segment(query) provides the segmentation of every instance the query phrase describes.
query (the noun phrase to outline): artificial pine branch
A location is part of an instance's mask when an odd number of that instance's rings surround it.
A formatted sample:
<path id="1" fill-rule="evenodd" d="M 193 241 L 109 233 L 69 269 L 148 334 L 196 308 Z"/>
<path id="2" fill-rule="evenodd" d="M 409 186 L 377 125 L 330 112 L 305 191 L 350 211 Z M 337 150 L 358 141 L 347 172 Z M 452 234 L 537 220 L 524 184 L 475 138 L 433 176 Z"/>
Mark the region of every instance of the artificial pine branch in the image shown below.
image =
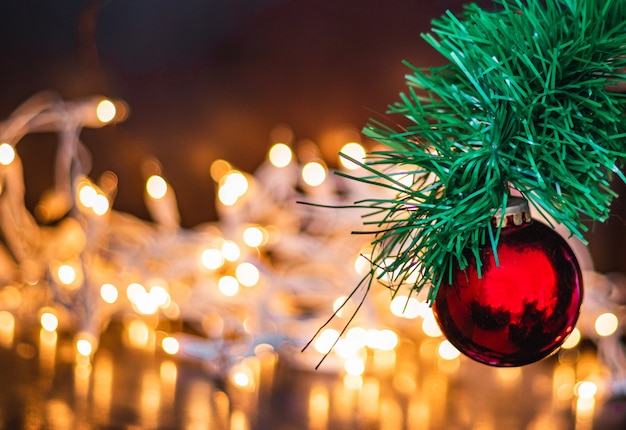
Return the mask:
<path id="1" fill-rule="evenodd" d="M 622 169 L 626 153 L 626 95 L 607 88 L 625 81 L 626 55 L 626 3 L 622 0 L 495 0 L 497 11 L 486 11 L 470 4 L 458 18 L 449 12 L 433 23 L 433 32 L 422 37 L 448 61 L 443 66 L 428 68 L 410 67 L 406 92 L 389 108 L 388 115 L 405 118 L 403 127 L 372 120 L 364 130 L 364 134 L 386 145 L 388 149 L 370 153 L 363 165 L 368 174 L 350 179 L 369 182 L 394 190 L 394 198 L 362 200 L 353 205 L 371 209 L 363 222 L 374 236 L 371 277 L 393 277 L 395 286 L 408 282 L 416 293 L 428 286 L 431 302 L 442 282 L 447 281 L 456 263 L 462 270 L 483 245 L 497 246 L 499 227 L 490 227 L 495 210 L 505 207 L 511 189 L 523 194 L 540 213 L 567 227 L 571 233 L 584 241 L 587 220 L 605 221 L 615 194 L 609 186 L 613 175 L 626 182 Z M 408 186 L 399 178 L 411 174 L 412 184 Z"/>

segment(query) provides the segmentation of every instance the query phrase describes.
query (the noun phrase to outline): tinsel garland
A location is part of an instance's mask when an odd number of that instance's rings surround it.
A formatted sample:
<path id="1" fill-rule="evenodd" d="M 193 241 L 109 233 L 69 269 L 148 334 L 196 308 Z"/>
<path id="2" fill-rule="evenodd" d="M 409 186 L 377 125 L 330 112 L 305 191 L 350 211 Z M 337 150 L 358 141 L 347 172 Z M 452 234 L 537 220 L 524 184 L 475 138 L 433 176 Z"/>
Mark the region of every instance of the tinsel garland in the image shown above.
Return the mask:
<path id="1" fill-rule="evenodd" d="M 522 194 L 544 218 L 566 227 L 571 233 L 584 241 L 588 221 L 605 221 L 609 215 L 609 207 L 616 193 L 610 189 L 612 176 L 626 181 L 621 171 L 626 153 L 625 95 L 608 88 L 626 80 L 626 2 L 619 0 L 553 0 L 495 0 L 496 6 L 492 12 L 470 4 L 458 17 L 449 12 L 434 22 L 432 32 L 422 37 L 448 61 L 442 66 L 426 68 L 410 67 L 406 91 L 389 109 L 385 120 L 370 120 L 363 133 L 389 147 L 370 153 L 362 165 L 367 174 L 347 177 L 393 190 L 395 197 L 388 199 L 370 198 L 354 202 L 354 207 L 369 209 L 364 219 L 365 234 L 373 234 L 372 269 L 363 281 L 367 285 L 382 278 L 393 278 L 393 292 L 404 282 L 417 294 L 427 286 L 429 302 L 434 300 L 441 283 L 447 280 L 456 264 L 463 270 L 471 256 L 477 257 L 480 246 L 490 245 L 495 250 L 501 225 L 492 227 L 493 212 L 505 207 L 510 194 Z"/>

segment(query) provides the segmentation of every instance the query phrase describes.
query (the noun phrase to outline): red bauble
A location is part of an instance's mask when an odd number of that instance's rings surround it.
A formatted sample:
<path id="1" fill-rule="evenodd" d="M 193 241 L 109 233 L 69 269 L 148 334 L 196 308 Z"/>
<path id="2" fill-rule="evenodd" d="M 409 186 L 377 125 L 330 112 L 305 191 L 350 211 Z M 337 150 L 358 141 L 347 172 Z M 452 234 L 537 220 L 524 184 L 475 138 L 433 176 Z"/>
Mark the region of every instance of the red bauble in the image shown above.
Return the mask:
<path id="1" fill-rule="evenodd" d="M 511 198 L 512 202 L 505 213 L 505 225 L 502 229 L 497 248 L 498 266 L 496 264 L 491 246 L 487 244 L 480 251 L 482 277 L 478 273 L 475 260 L 471 258 L 468 268 L 454 271 L 451 284 L 441 284 L 433 306 L 434 313 L 442 331 L 449 341 L 463 353 L 476 361 L 493 366 L 520 366 L 540 360 L 557 350 L 574 327 L 579 314 L 583 294 L 581 272 L 574 253 L 565 240 L 551 228 L 541 223 L 530 219 L 527 201 L 519 198 Z"/>

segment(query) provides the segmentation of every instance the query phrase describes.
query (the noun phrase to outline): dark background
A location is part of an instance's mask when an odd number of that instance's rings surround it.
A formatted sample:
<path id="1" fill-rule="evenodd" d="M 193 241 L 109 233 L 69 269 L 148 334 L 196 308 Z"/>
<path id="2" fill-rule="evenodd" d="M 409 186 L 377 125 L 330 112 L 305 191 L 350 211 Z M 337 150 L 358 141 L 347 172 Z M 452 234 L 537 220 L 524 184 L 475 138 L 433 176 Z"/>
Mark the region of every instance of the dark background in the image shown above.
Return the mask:
<path id="1" fill-rule="evenodd" d="M 457 13 L 465 2 L 460 0 L 371 0 L 349 1 L 307 0 L 102 0 L 17 0 L 0 2 L 0 118 L 6 117 L 22 102 L 40 90 L 54 90 L 67 100 L 97 94 L 125 100 L 131 108 L 131 116 L 122 124 L 83 132 L 83 140 L 94 156 L 92 177 L 110 169 L 119 177 L 119 189 L 114 208 L 147 218 L 142 198 L 143 178 L 138 167 L 151 156 L 160 160 L 163 173 L 177 193 L 183 225 L 189 227 L 215 219 L 214 186 L 208 170 L 213 159 L 224 158 L 243 170 L 253 172 L 266 155 L 271 129 L 282 123 L 291 126 L 297 139 L 321 140 L 332 130 L 347 126 L 360 130 L 369 118 L 384 111 L 404 87 L 405 60 L 417 66 L 437 65 L 441 60 L 419 35 L 429 30 L 431 21 L 449 9 Z M 41 192 L 51 185 L 56 136 L 27 137 L 17 148 L 25 164 L 28 204 L 32 206 Z M 608 224 L 593 226 L 589 238 L 598 270 L 623 270 L 621 247 L 624 240 L 623 204 L 618 200 L 614 206 L 615 215 Z M 477 2 L 488 9 L 494 5 L 487 0 Z"/>

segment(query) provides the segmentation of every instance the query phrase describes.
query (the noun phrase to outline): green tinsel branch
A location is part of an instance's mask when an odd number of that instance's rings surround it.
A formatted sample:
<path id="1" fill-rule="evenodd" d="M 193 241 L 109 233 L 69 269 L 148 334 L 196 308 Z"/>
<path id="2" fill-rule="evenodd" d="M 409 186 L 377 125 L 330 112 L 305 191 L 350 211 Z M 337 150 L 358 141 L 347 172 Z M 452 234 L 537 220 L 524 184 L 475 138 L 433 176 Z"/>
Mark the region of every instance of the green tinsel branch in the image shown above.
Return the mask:
<path id="1" fill-rule="evenodd" d="M 495 11 L 485 11 L 470 4 L 459 17 L 449 13 L 434 21 L 432 33 L 422 37 L 448 61 L 442 67 L 420 68 L 409 66 L 412 73 L 406 77 L 408 89 L 389 109 L 389 115 L 404 117 L 404 127 L 372 120 L 363 133 L 386 145 L 390 149 L 370 153 L 362 165 L 368 173 L 361 177 L 344 176 L 394 190 L 390 199 L 366 199 L 353 205 L 370 209 L 363 222 L 369 234 L 374 234 L 371 278 L 392 277 L 395 285 L 408 281 L 416 293 L 428 286 L 431 302 L 442 282 L 448 278 L 456 263 L 462 270 L 486 243 L 496 248 L 500 228 L 491 228 L 493 212 L 505 206 L 512 189 L 524 195 L 540 213 L 563 225 L 583 241 L 587 228 L 583 221 L 605 221 L 615 194 L 609 186 L 613 175 L 626 182 L 621 170 L 626 154 L 626 95 L 607 88 L 626 81 L 626 35 L 626 2 L 622 0 L 494 0 L 498 6 Z M 401 178 L 409 174 L 413 181 L 407 186 Z"/>

